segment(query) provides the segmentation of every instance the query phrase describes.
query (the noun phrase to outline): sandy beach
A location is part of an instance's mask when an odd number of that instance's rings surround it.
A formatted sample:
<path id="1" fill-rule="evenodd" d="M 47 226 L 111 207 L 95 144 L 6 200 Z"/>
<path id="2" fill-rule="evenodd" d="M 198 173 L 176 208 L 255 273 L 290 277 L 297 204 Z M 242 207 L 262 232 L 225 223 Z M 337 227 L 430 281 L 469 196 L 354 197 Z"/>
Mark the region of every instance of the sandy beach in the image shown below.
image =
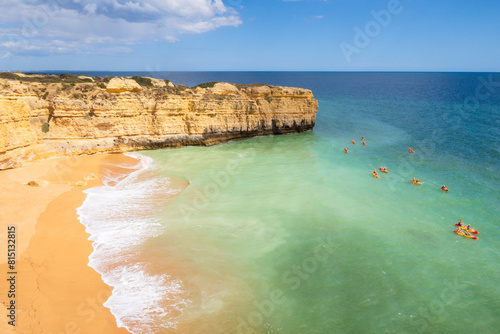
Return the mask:
<path id="1" fill-rule="evenodd" d="M 103 283 L 99 274 L 88 266 L 88 258 L 92 251 L 92 242 L 88 240 L 89 235 L 78 219 L 76 211 L 86 197 L 82 190 L 101 185 L 101 175 L 118 174 L 123 176 L 134 169 L 115 166 L 136 166 L 137 160 L 121 154 L 103 154 L 99 155 L 52 159 L 31 164 L 25 167 L 0 172 L 0 194 L 1 208 L 0 213 L 2 246 L 7 240 L 7 228 L 14 225 L 16 231 L 15 298 L 7 298 L 9 288 L 6 279 L 2 277 L 1 291 L 4 310 L 14 299 L 16 308 L 15 327 L 8 324 L 9 319 L 4 316 L 0 324 L 0 332 L 5 333 L 128 333 L 125 329 L 117 327 L 115 318 L 103 304 L 111 294 L 112 288 Z M 0 249 L 0 268 L 5 277 L 10 270 L 7 264 L 7 246 Z M 35 181 L 38 186 L 27 186 L 28 181 Z"/>

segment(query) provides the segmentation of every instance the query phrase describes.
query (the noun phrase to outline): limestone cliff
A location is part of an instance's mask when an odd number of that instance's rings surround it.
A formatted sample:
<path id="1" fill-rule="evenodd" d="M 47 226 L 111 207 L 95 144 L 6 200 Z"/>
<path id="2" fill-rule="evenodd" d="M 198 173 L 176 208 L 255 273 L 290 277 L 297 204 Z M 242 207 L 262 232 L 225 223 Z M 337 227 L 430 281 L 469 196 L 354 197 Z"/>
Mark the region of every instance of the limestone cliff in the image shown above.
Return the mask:
<path id="1" fill-rule="evenodd" d="M 211 145 L 228 141 L 260 135 L 277 134 L 306 131 L 313 128 L 318 105 L 310 90 L 266 85 L 243 85 L 224 83 L 211 83 L 191 88 L 152 78 L 121 78 L 71 77 L 9 74 L 0 80 L 0 169 L 15 168 L 28 162 L 55 156 L 89 154 L 100 152 L 122 152 L 145 149 L 191 145 Z"/>

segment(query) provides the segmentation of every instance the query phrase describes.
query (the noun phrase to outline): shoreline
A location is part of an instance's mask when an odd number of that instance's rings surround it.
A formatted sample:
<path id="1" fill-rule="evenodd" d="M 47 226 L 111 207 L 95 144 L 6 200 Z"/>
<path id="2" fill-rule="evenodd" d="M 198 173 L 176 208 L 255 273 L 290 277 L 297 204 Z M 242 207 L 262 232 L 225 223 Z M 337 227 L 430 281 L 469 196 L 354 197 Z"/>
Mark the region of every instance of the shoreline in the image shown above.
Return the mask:
<path id="1" fill-rule="evenodd" d="M 16 304 L 16 327 L 7 324 L 7 317 L 0 324 L 0 332 L 5 333 L 88 333 L 92 332 L 107 333 L 129 333 L 125 328 L 118 328 L 117 322 L 110 310 L 103 305 L 111 294 L 112 288 L 104 283 L 100 274 L 88 265 L 93 248 L 85 227 L 78 219 L 77 210 L 86 198 L 85 189 L 101 186 L 103 173 L 124 177 L 134 171 L 131 167 L 137 165 L 137 160 L 123 154 L 102 154 L 96 155 L 52 159 L 39 162 L 23 167 L 0 172 L 0 200 L 3 204 L 0 216 L 2 223 L 1 237 L 7 241 L 7 226 L 16 226 L 16 295 L 14 299 Z M 1 249 L 0 268 L 4 273 L 8 272 L 6 249 Z M 6 308 L 10 301 L 4 292 L 1 302 Z M 39 186 L 29 186 L 25 184 L 30 181 L 36 181 Z"/>

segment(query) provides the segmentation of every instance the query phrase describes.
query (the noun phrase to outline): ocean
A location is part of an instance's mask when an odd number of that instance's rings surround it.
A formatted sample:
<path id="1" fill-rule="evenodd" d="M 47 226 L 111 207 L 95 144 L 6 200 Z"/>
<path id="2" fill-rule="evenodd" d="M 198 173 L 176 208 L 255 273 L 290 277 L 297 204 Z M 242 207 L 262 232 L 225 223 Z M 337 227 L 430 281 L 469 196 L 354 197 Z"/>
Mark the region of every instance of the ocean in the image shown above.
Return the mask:
<path id="1" fill-rule="evenodd" d="M 107 185 L 87 190 L 87 198 L 77 212 L 95 244 L 89 263 L 115 291 L 105 304 L 116 317 L 118 325 L 134 333 L 481 333 L 497 333 L 500 326 L 500 210 L 500 143 L 500 73 L 350 73 L 296 72 L 86 72 L 91 75 L 141 75 L 165 79 L 190 86 L 209 81 L 268 84 L 309 88 L 320 102 L 314 130 L 299 134 L 259 137 L 208 147 L 190 147 L 131 153 L 140 160 L 140 168 L 122 180 L 106 180 Z M 459 218 L 479 231 L 477 241 L 454 234 Z M 381 166 L 389 169 L 377 179 L 370 174 Z M 422 180 L 422 185 L 410 184 L 412 177 Z M 439 190 L 445 184 L 449 192 Z"/>

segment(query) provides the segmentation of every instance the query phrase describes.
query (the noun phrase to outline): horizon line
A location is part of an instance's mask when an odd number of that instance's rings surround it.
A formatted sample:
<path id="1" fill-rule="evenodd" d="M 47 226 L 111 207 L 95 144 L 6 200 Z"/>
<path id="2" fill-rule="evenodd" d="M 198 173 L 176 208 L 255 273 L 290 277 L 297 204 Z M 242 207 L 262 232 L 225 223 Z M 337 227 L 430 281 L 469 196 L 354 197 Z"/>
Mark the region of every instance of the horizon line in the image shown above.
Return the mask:
<path id="1" fill-rule="evenodd" d="M 137 70 L 23 70 L 0 70 L 0 72 L 9 72 L 14 73 L 18 72 L 23 73 L 46 74 L 46 72 L 62 72 L 66 73 L 75 72 L 139 72 L 155 73 L 176 72 L 188 72 L 192 73 L 201 72 L 222 72 L 233 73 L 244 72 L 267 73 L 295 73 L 299 72 L 306 73 L 500 73 L 500 71 L 465 71 L 429 70 L 344 70 L 271 70 L 165 70 L 159 71 Z"/>

